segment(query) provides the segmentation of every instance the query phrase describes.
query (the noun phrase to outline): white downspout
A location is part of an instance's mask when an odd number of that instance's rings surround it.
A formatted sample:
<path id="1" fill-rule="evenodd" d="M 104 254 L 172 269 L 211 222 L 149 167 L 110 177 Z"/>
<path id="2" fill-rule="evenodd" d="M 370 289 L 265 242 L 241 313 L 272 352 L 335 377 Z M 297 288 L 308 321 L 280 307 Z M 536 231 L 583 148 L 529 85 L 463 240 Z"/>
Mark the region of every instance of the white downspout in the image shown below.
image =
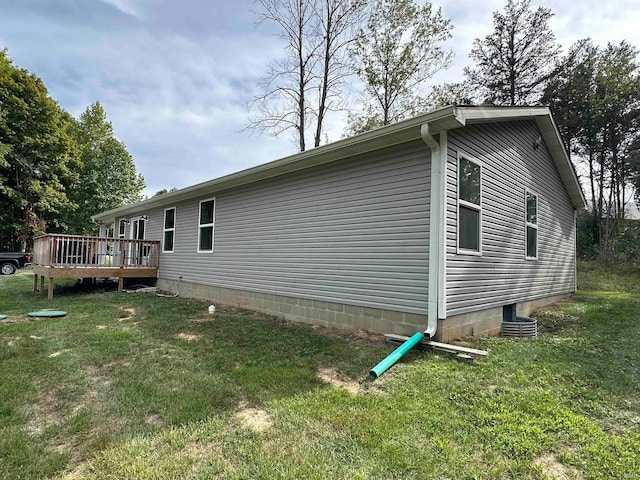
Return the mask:
<path id="1" fill-rule="evenodd" d="M 444 292 L 445 288 L 445 207 L 444 186 L 447 149 L 447 140 L 446 131 L 440 131 L 440 144 L 434 139 L 428 123 L 421 125 L 421 137 L 431 150 L 430 218 L 428 280 L 428 320 L 427 327 L 424 332 L 425 336 L 432 338 L 436 334 L 439 316 L 446 319 Z"/>

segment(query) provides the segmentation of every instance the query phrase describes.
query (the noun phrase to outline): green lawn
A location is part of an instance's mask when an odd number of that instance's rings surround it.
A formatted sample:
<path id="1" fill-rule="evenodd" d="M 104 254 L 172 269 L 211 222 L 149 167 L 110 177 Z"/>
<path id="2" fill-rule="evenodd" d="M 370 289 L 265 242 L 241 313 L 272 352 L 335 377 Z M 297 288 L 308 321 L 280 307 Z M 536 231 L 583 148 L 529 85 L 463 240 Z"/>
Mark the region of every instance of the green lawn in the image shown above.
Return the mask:
<path id="1" fill-rule="evenodd" d="M 443 354 L 414 352 L 374 383 L 363 381 L 370 367 L 392 350 L 377 338 L 299 325 L 243 310 L 220 306 L 214 316 L 207 314 L 207 302 L 108 291 L 80 292 L 66 285 L 50 302 L 30 291 L 32 277 L 27 273 L 0 278 L 0 313 L 11 316 L 0 324 L 0 478 L 147 478 L 164 479 L 187 478 L 447 479 L 640 478 L 640 275 L 631 269 L 619 275 L 590 264 L 580 264 L 580 293 L 574 300 L 539 312 L 542 334 L 537 340 L 478 339 L 469 345 L 491 351 L 487 360 L 472 365 Z M 24 314 L 38 308 L 66 309 L 67 317 L 29 321 Z"/>

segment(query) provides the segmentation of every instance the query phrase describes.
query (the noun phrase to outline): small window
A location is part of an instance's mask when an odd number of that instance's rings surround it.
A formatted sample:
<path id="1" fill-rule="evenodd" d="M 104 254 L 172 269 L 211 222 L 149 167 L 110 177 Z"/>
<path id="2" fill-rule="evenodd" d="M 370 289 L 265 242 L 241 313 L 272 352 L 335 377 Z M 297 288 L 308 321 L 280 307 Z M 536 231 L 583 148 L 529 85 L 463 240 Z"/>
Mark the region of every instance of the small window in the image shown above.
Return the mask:
<path id="1" fill-rule="evenodd" d="M 537 259 L 538 253 L 538 200 L 537 195 L 527 191 L 526 194 L 526 216 L 525 220 L 526 224 L 526 259 Z"/>
<path id="2" fill-rule="evenodd" d="M 213 252 L 214 232 L 215 206 L 215 199 L 200 201 L 198 243 L 198 252 Z"/>
<path id="3" fill-rule="evenodd" d="M 163 237 L 163 252 L 168 253 L 173 253 L 174 249 L 176 210 L 174 206 L 173 208 L 165 209 L 164 214 Z"/>
<path id="4" fill-rule="evenodd" d="M 481 165 L 477 162 L 461 156 L 460 155 L 458 165 L 458 249 L 459 253 L 481 254 Z"/>
<path id="5" fill-rule="evenodd" d="M 120 239 L 124 239 L 125 238 L 126 226 L 126 220 L 124 219 L 120 219 L 122 220 L 119 220 L 118 234 L 118 238 Z"/>

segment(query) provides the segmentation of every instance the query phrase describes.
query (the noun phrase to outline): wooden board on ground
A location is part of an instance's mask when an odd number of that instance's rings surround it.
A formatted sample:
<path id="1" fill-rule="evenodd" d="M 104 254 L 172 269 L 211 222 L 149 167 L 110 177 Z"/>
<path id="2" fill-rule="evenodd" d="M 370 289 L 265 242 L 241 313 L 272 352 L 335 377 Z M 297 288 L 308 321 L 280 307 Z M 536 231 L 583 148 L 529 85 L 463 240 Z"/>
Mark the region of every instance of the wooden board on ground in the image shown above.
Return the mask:
<path id="1" fill-rule="evenodd" d="M 486 358 L 488 354 L 488 351 L 476 349 L 455 345 L 449 344 L 428 340 L 423 340 L 417 344 L 418 348 L 423 350 L 430 349 L 442 351 L 458 355 L 462 358 L 467 358 L 467 356 L 471 356 L 473 358 Z M 409 337 L 393 334 L 385 334 L 385 337 L 388 343 L 395 345 L 400 345 L 410 338 Z"/>

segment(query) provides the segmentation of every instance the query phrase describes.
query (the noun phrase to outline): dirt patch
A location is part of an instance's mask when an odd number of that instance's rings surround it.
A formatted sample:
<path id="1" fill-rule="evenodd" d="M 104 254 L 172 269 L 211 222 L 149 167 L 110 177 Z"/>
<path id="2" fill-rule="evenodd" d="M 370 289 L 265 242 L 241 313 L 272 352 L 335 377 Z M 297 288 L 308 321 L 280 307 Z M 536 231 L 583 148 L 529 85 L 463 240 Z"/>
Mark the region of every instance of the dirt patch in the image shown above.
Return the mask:
<path id="1" fill-rule="evenodd" d="M 83 462 L 74 467 L 73 469 L 65 473 L 61 478 L 61 480 L 74 480 L 84 478 L 88 464 L 87 462 Z"/>
<path id="2" fill-rule="evenodd" d="M 354 334 L 357 338 L 365 340 L 372 342 L 383 342 L 386 340 L 385 339 L 384 335 L 376 334 L 368 332 L 365 330 L 360 329 L 356 331 L 355 330 Z"/>
<path id="3" fill-rule="evenodd" d="M 65 413 L 64 409 L 57 399 L 57 390 L 46 392 L 40 395 L 35 403 L 26 408 L 26 412 L 28 421 L 25 426 L 26 432 L 33 436 L 41 435 L 49 426 L 58 425 L 62 423 L 65 419 Z"/>
<path id="4" fill-rule="evenodd" d="M 193 334 L 182 332 L 175 336 L 176 338 L 188 341 L 192 341 L 197 340 L 201 338 L 201 335 Z"/>
<path id="5" fill-rule="evenodd" d="M 236 414 L 236 416 L 241 423 L 255 431 L 262 432 L 271 427 L 273 423 L 268 413 L 263 409 L 252 407 L 248 407 L 241 403 L 240 409 Z"/>
<path id="6" fill-rule="evenodd" d="M 100 329 L 101 330 L 109 328 L 106 326 L 108 325 L 96 325 L 96 329 Z"/>
<path id="7" fill-rule="evenodd" d="M 2 337 L 3 340 L 6 341 L 8 347 L 13 347 L 17 341 L 18 341 L 22 338 L 20 337 Z"/>
<path id="8" fill-rule="evenodd" d="M 353 341 L 354 337 L 356 342 L 362 342 L 360 341 L 375 343 L 381 343 L 385 341 L 384 335 L 372 333 L 362 329 L 359 329 L 355 331 L 344 328 L 340 328 L 326 327 L 318 325 L 313 325 L 310 327 L 325 336 L 341 339 Z"/>
<path id="9" fill-rule="evenodd" d="M 38 340 L 43 339 L 43 337 L 32 335 L 30 336 L 29 337 L 29 338 Z"/>
<path id="10" fill-rule="evenodd" d="M 351 393 L 355 394 L 359 393 L 360 389 L 359 383 L 355 381 L 345 377 L 339 374 L 335 369 L 331 368 L 325 368 L 323 369 L 319 369 L 317 373 L 317 377 L 323 381 L 331 385 L 336 388 L 340 388 L 345 389 Z"/>
<path id="11" fill-rule="evenodd" d="M 210 322 L 216 319 L 214 315 L 212 315 L 208 317 L 204 317 L 192 319 L 188 320 L 195 323 L 203 323 Z"/>
<path id="12" fill-rule="evenodd" d="M 23 317 L 13 316 L 9 316 L 5 319 L 0 320 L 0 324 L 5 323 L 9 324 L 14 323 L 22 323 L 29 322 L 36 319 L 29 317 L 25 316 Z"/>
<path id="13" fill-rule="evenodd" d="M 104 368 L 108 368 L 116 366 L 121 367 L 127 367 L 131 366 L 131 363 L 130 362 L 122 361 L 115 361 L 103 365 Z"/>
<path id="14" fill-rule="evenodd" d="M 63 349 L 65 350 L 58 351 L 53 353 L 48 356 L 50 358 L 54 358 L 71 351 L 70 349 Z"/>
<path id="15" fill-rule="evenodd" d="M 125 321 L 129 320 L 135 316 L 136 312 L 135 308 L 131 307 L 120 307 L 121 311 L 120 315 L 118 319 L 120 321 Z"/>
<path id="16" fill-rule="evenodd" d="M 91 383 L 94 387 L 99 388 L 108 386 L 112 383 L 112 379 L 102 374 L 101 370 L 99 368 L 92 366 L 88 366 L 86 370 L 85 376 Z M 90 390 L 89 395 L 93 398 L 97 396 L 96 390 Z"/>
<path id="17" fill-rule="evenodd" d="M 546 452 L 533 459 L 533 465 L 539 467 L 542 473 L 549 478 L 557 480 L 579 480 L 583 478 L 581 474 L 574 469 L 567 467 L 558 461 L 554 454 L 550 452 Z"/>
<path id="18" fill-rule="evenodd" d="M 160 414 L 152 412 L 145 417 L 145 422 L 151 425 L 161 426 L 164 422 L 163 418 Z"/>

